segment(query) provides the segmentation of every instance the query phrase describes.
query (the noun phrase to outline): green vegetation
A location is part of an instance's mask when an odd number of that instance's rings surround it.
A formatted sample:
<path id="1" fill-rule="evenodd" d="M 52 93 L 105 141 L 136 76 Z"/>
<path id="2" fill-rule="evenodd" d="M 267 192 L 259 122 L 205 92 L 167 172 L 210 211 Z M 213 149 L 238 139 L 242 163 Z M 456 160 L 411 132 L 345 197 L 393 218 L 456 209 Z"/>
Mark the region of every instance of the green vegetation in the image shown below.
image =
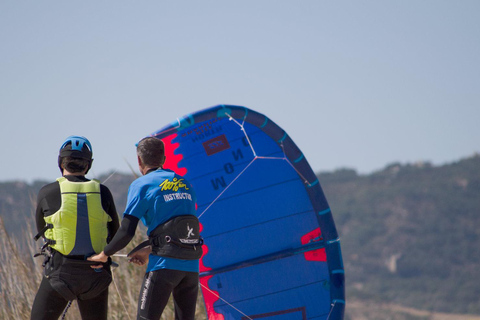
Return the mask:
<path id="1" fill-rule="evenodd" d="M 427 164 L 393 164 L 380 171 L 367 175 L 359 175 L 354 170 L 344 169 L 328 173 L 318 173 L 319 179 L 331 207 L 341 241 L 346 275 L 347 308 L 346 319 L 360 319 L 360 312 L 349 311 L 349 301 L 367 305 L 367 309 L 373 310 L 381 304 L 392 304 L 434 312 L 480 315 L 480 250 L 478 246 L 480 233 L 480 155 L 450 164 L 437 167 Z M 30 309 L 41 275 L 41 259 L 33 260 L 32 256 L 38 245 L 32 241 L 35 200 L 38 189 L 47 182 L 38 181 L 30 185 L 22 182 L 0 182 L 0 218 L 4 219 L 0 227 L 0 254 L 4 263 L 0 271 L 0 319 L 28 319 Z M 130 265 L 124 260 L 117 258 L 121 266 L 114 271 L 115 284 L 110 287 L 110 301 L 111 319 L 134 319 L 138 290 L 144 270 Z M 116 201 L 118 213 L 123 212 L 128 186 L 133 180 L 131 176 L 117 173 L 109 178 L 109 174 L 98 178 L 109 187 Z M 364 315 L 363 319 L 431 319 L 423 315 L 415 315 L 401 311 L 389 311 L 387 316 L 383 307 L 376 314 Z M 199 302 L 198 319 L 205 319 L 203 302 Z M 68 312 L 67 318 L 76 319 L 76 308 L 72 307 Z M 169 309 L 163 319 L 171 319 L 173 311 Z"/>
<path id="2" fill-rule="evenodd" d="M 342 249 L 346 271 L 347 299 L 366 299 L 387 303 L 394 303 L 429 311 L 442 312 L 480 314 L 480 250 L 478 246 L 480 233 L 480 155 L 454 163 L 435 168 L 429 164 L 407 165 L 393 164 L 378 172 L 364 176 L 357 175 L 355 171 L 346 169 L 330 173 L 320 173 L 319 178 L 333 212 L 339 234 L 342 241 Z"/>

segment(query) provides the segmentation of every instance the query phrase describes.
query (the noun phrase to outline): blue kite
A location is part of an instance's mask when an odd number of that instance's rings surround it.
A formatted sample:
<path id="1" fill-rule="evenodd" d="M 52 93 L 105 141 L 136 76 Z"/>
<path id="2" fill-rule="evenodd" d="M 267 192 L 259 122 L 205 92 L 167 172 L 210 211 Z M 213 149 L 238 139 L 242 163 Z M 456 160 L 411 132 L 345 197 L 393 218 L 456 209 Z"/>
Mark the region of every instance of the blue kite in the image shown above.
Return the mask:
<path id="1" fill-rule="evenodd" d="M 194 185 L 198 200 L 197 214 L 201 223 L 204 242 L 204 253 L 200 263 L 200 282 L 208 319 L 212 320 L 249 319 L 285 320 L 296 319 L 340 320 L 344 318 L 345 303 L 345 278 L 339 239 L 330 208 L 317 178 L 303 154 L 285 131 L 264 115 L 244 107 L 229 105 L 218 105 L 180 118 L 151 135 L 165 141 L 167 161 L 164 166 L 186 177 Z"/>

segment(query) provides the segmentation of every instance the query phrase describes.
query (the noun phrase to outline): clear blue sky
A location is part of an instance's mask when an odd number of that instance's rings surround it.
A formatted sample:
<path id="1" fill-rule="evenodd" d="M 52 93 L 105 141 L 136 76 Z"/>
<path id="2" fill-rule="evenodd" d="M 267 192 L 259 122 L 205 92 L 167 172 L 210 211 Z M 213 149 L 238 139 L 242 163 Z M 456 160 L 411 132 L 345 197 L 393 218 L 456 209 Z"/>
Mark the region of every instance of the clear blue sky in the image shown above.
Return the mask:
<path id="1" fill-rule="evenodd" d="M 287 131 L 306 156 L 314 171 L 330 171 L 347 166 L 365 174 L 376 171 L 393 162 L 407 163 L 429 161 L 437 165 L 453 162 L 480 151 L 480 1 L 411 0 L 407 1 L 334 1 L 312 0 L 173 1 L 161 0 L 127 1 L 75 1 L 1 0 L 0 5 L 0 64 L 1 152 L 0 181 L 45 179 L 52 180 L 59 176 L 57 161 L 58 148 L 68 135 L 84 135 L 92 141 L 95 160 L 89 178 L 112 171 L 130 172 L 126 162 L 136 165 L 134 144 L 140 139 L 183 115 L 218 104 L 243 105 L 266 115 Z"/>

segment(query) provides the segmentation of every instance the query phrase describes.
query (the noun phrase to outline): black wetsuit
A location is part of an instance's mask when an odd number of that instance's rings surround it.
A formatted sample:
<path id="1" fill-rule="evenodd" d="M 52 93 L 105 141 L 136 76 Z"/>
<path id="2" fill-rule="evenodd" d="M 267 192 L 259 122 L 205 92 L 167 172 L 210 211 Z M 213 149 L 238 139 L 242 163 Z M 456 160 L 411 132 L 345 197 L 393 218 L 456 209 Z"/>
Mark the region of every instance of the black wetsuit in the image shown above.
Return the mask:
<path id="1" fill-rule="evenodd" d="M 65 298 L 56 291 L 50 284 L 49 280 L 44 276 L 37 293 L 32 307 L 31 320 L 38 320 L 57 319 L 62 313 L 68 302 Z M 45 225 L 44 217 L 51 215 L 58 211 L 61 205 L 61 199 L 60 186 L 58 180 L 43 187 L 39 192 L 37 200 L 36 219 L 37 231 L 40 232 Z M 108 309 L 108 289 L 106 289 L 94 298 L 87 300 L 77 300 L 82 319 L 97 320 L 106 320 Z M 112 195 L 109 189 L 105 186 L 101 184 L 100 189 L 102 206 L 104 210 L 112 219 L 108 224 L 108 234 L 107 243 L 112 239 L 119 227 L 119 220 Z M 90 181 L 83 176 L 65 176 L 69 181 L 78 182 Z M 55 251 L 54 258 L 60 258 L 61 254 Z M 85 257 L 76 257 L 74 256 L 69 258 L 85 259 Z M 84 268 L 90 268 L 90 265 L 85 265 Z"/>

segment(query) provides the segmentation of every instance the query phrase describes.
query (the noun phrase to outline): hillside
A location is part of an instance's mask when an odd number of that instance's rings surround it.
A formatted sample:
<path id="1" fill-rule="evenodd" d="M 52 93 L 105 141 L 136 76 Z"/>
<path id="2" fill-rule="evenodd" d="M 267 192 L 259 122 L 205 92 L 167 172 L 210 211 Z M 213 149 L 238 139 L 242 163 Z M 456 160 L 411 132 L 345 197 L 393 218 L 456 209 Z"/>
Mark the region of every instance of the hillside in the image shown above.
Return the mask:
<path id="1" fill-rule="evenodd" d="M 342 241 L 342 249 L 346 271 L 347 299 L 365 299 L 381 302 L 395 303 L 430 311 L 480 314 L 480 250 L 478 246 L 480 218 L 480 155 L 436 168 L 428 164 L 408 165 L 392 164 L 383 170 L 370 175 L 360 176 L 351 170 L 341 170 L 331 173 L 320 173 L 319 178 L 331 206 Z"/>
<path id="2" fill-rule="evenodd" d="M 480 231 L 480 157 L 478 155 L 450 164 L 436 167 L 429 164 L 393 164 L 380 171 L 367 175 L 359 175 L 354 170 L 344 169 L 333 172 L 321 172 L 318 176 L 331 207 L 341 240 L 346 274 L 347 298 L 347 319 L 356 319 L 348 307 L 348 301 L 371 306 L 374 310 L 385 304 L 397 305 L 434 312 L 480 315 L 480 251 L 478 247 Z M 0 182 L 0 213 L 10 234 L 23 234 L 15 231 L 25 230 L 25 221 L 33 223 L 35 197 L 39 189 L 46 181 L 37 181 L 31 184 L 20 182 Z M 128 186 L 133 179 L 131 175 L 117 174 L 98 177 L 111 189 L 116 201 L 118 213 L 123 212 Z M 404 319 L 431 319 L 423 316 L 412 317 Z"/>

